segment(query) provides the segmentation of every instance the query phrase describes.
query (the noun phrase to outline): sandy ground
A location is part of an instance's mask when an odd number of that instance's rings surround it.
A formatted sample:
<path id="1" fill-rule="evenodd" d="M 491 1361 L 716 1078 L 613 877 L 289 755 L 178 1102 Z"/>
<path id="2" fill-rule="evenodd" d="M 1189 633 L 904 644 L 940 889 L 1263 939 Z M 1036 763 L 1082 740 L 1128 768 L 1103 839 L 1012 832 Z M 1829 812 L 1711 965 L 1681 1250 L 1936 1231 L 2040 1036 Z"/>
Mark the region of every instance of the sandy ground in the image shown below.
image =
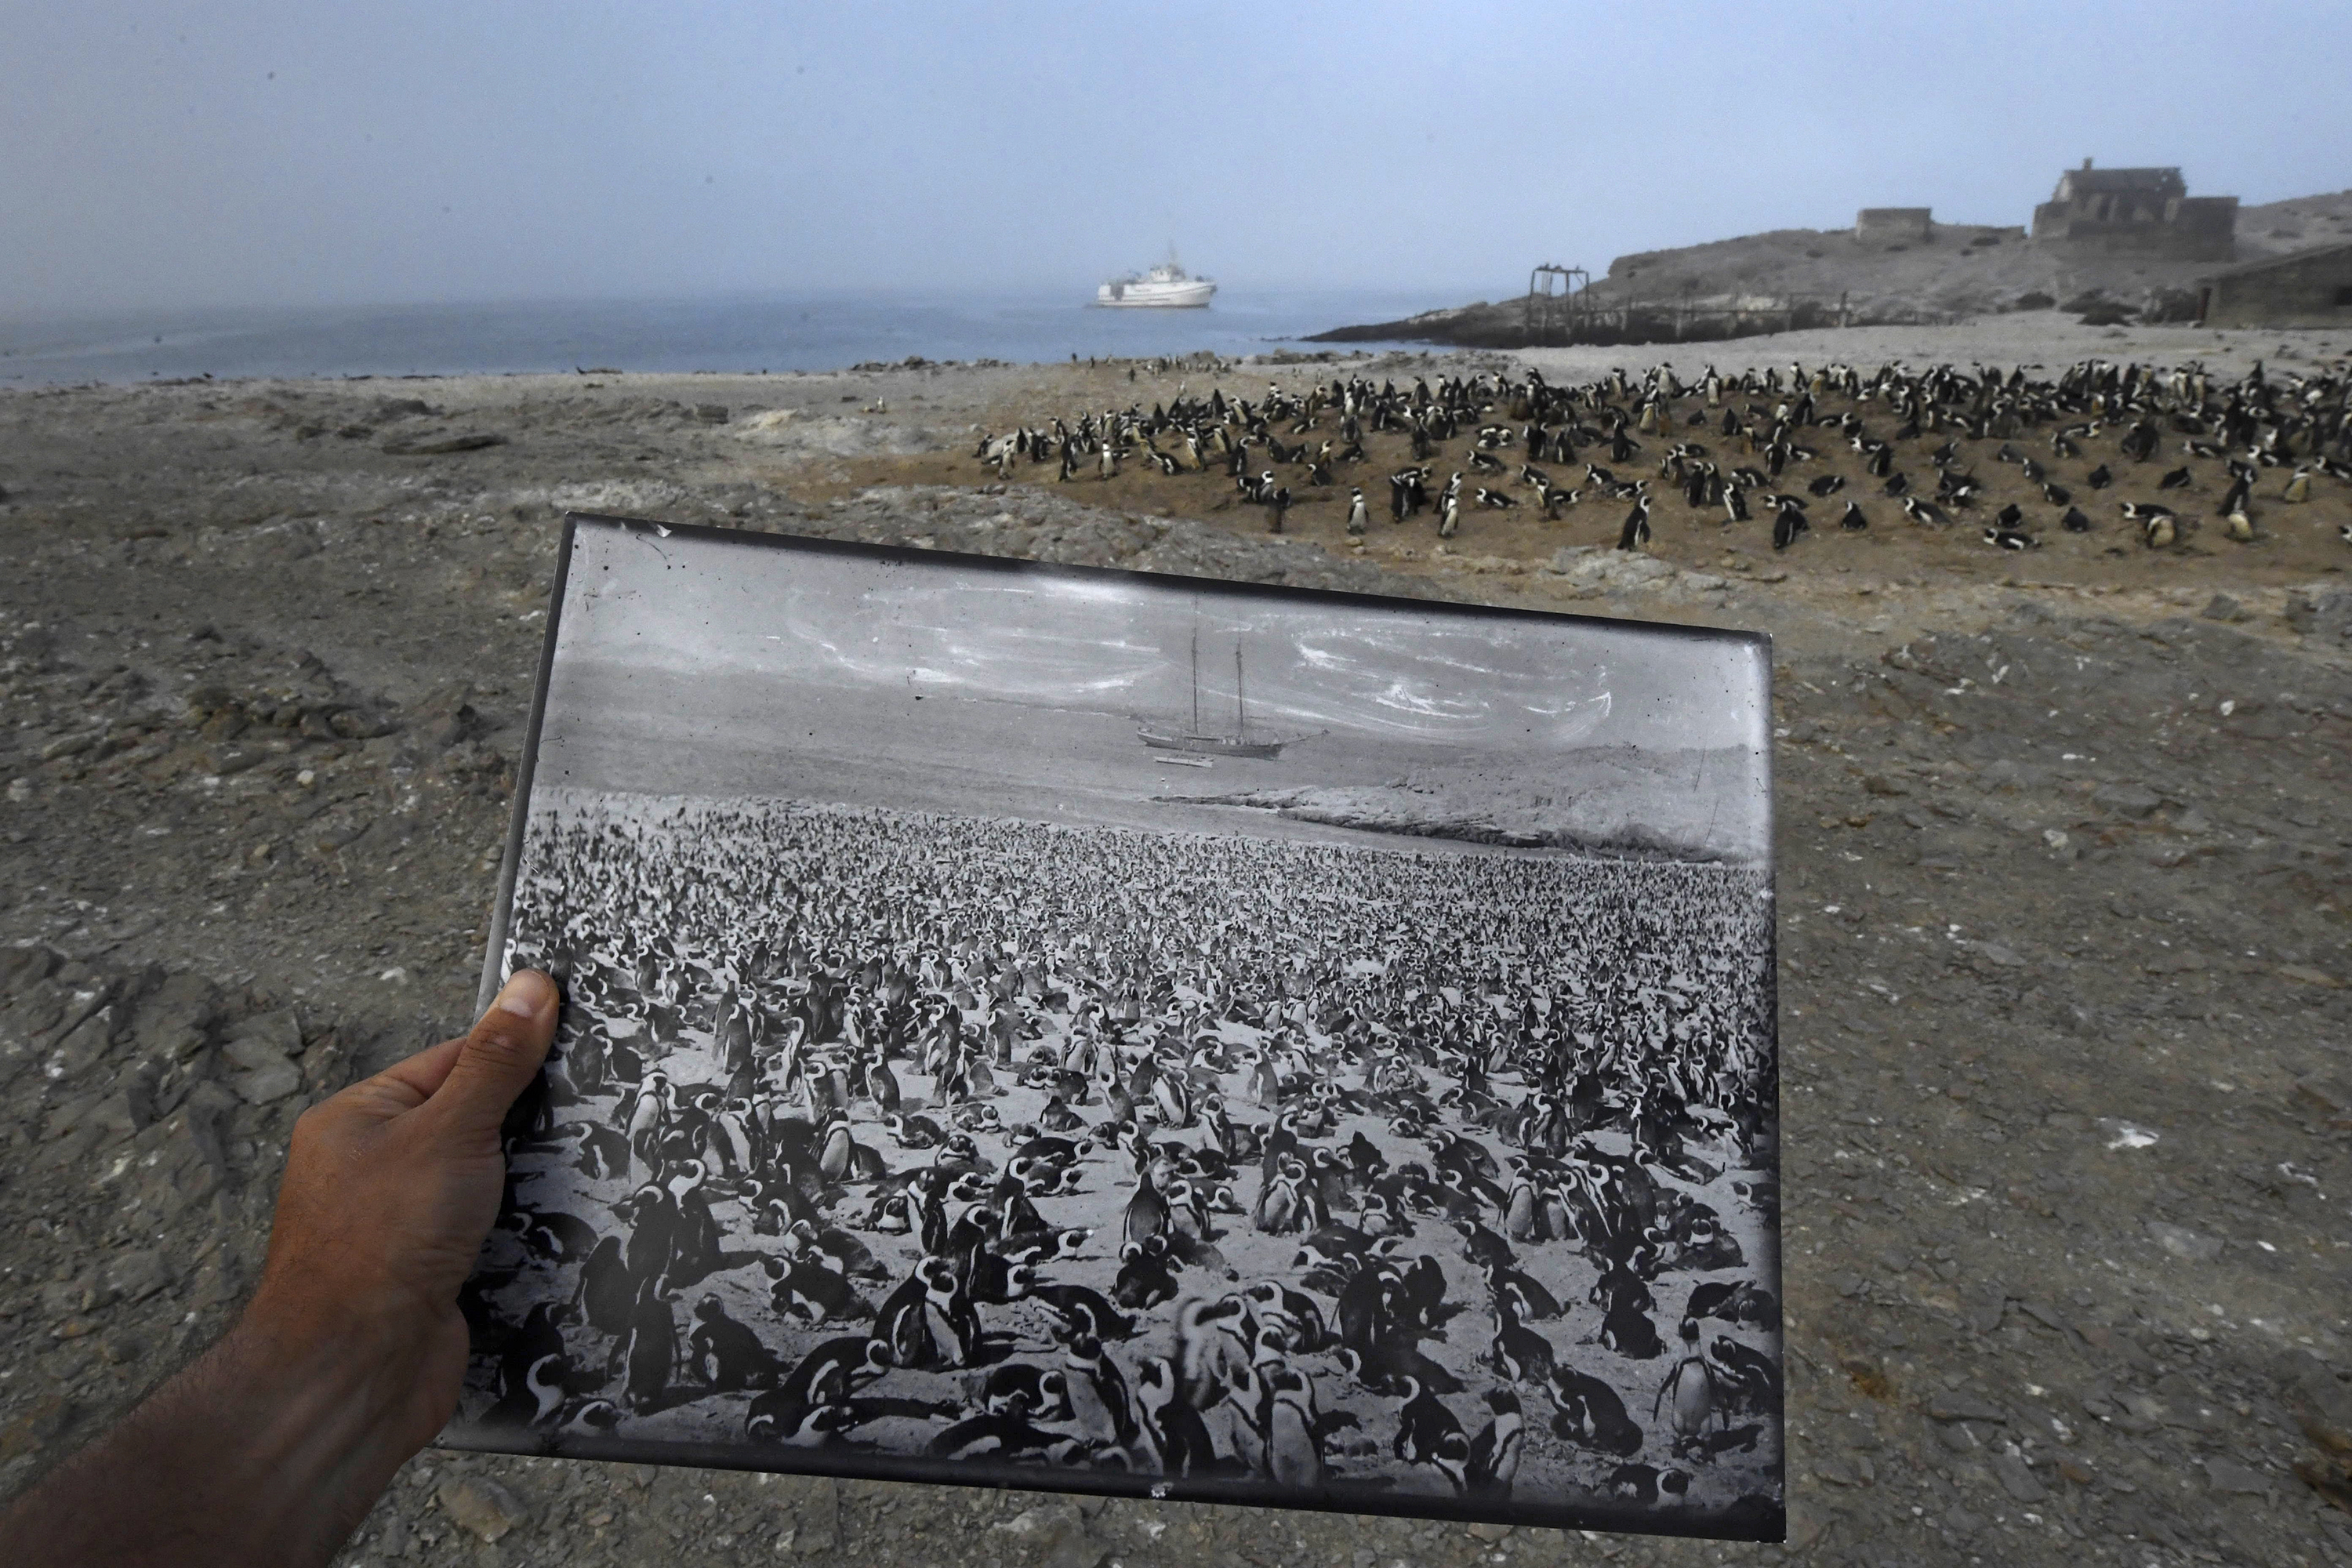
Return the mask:
<path id="1" fill-rule="evenodd" d="M 1791 1526 L 1786 1548 L 1732 1548 L 1177 1505 L 1134 1505 L 425 1454 L 352 1543 L 349 1561 L 766 1562 L 800 1555 L 949 1563 L 1492 1563 L 1596 1554 L 1620 1561 L 2352 1563 L 2352 1518 L 2321 1500 L 2328 1441 L 2350 1442 L 2352 1077 L 2347 736 L 2352 730 L 2346 489 L 2324 481 L 2300 508 L 2257 490 L 2258 542 L 2235 546 L 2209 526 L 2174 552 L 2142 551 L 2102 500 L 2098 531 L 2015 556 L 1874 514 L 1865 534 L 1821 526 L 1788 552 L 1661 501 L 1654 567 L 1555 552 L 1613 539 L 1619 509 L 1581 505 L 1552 527 L 1472 516 L 1444 555 L 1425 521 L 1346 547 L 1337 499 L 1301 503 L 1282 540 L 1212 477 L 1003 485 L 970 460 L 971 431 L 1154 399 L 1203 373 L 1048 366 L 767 377 L 513 377 L 64 390 L 0 395 L 0 522 L 14 566 L 0 591 L 0 1088 L 15 1111 L 0 1161 L 0 1488 L 13 1489 L 216 1331 L 254 1275 L 285 1130 L 301 1103 L 461 1020 L 471 1001 L 562 508 L 1769 630 L 1776 639 Z M 1836 359 L 2061 363 L 2087 353 L 2309 369 L 2323 335 L 2086 331 L 2006 316 L 1978 327 L 1763 339 L 1674 353 L 1677 369 Z M 1223 374 L 1229 395 L 1334 368 L 1246 364 Z M 1353 361 L 1401 378 L 1496 359 Z M 2215 484 L 2203 464 L 2180 511 L 2210 510 Z M 1998 488 L 2016 474 L 1980 451 L 1975 468 Z M 434 453 L 469 432 L 504 444 Z"/>

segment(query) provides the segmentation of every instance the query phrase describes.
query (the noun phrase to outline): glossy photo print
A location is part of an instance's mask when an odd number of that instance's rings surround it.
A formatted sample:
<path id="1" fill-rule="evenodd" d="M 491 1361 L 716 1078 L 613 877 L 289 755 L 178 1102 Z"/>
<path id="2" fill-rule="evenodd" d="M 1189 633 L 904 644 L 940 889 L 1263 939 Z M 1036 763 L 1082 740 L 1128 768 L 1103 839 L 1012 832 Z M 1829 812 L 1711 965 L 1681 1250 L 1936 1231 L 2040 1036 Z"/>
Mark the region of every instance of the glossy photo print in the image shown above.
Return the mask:
<path id="1" fill-rule="evenodd" d="M 567 995 L 554 1059 L 510 1122 L 509 1202 L 466 1294 L 476 1351 L 452 1447 L 1777 1540 L 1784 1506 L 1768 644 L 1760 637 L 575 517 L 569 521 L 490 970 L 544 967 Z"/>

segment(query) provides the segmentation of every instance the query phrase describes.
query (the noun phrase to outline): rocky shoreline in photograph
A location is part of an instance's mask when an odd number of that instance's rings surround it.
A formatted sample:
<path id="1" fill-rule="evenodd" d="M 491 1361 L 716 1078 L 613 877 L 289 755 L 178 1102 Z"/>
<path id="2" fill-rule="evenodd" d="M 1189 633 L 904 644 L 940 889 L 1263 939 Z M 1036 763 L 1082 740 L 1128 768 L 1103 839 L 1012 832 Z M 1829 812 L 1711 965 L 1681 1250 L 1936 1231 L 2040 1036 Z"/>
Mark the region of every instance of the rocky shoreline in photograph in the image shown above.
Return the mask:
<path id="1" fill-rule="evenodd" d="M 1654 487 L 1655 535 L 1646 552 L 1613 549 L 1629 502 L 1591 492 L 1553 519 L 1515 475 L 1513 508 L 1390 523 L 1381 461 L 1296 498 L 1278 536 L 1229 479 L 1139 460 L 1056 484 L 1052 464 L 987 463 L 989 437 L 1183 396 L 1303 397 L 1335 376 L 1429 382 L 1534 365 L 1555 385 L 1623 368 L 1634 384 L 1664 350 L 1268 358 L 1216 375 L 1149 361 L 1096 365 L 901 367 L 783 377 L 638 374 L 254 383 L 0 392 L 0 516 L 16 570 L 0 585 L 0 1493 L 94 1431 L 227 1322 L 259 1265 L 287 1128 L 304 1105 L 464 1023 L 475 994 L 564 511 L 1768 631 L 1772 636 L 1791 1537 L 1783 1547 L 1565 1537 L 1543 1531 L 426 1452 L 404 1471 L 340 1561 L 2352 1563 L 2352 485 L 2316 473 L 2298 502 L 2263 468 L 2251 543 L 2227 538 L 2221 462 L 2166 446 L 2150 465 L 2108 458 L 2053 455 L 2047 429 L 1895 443 L 1931 496 L 1937 444 L 1986 486 L 1985 515 L 1941 530 L 1912 525 L 1835 426 L 1795 429 L 1815 449 L 1777 488 L 1845 477 L 1796 543 L 1685 505 L 1658 469 L 1678 442 L 1748 465 L 1698 390 L 1634 457 L 1581 451 L 1550 478 L 1592 490 L 1584 463 Z M 2029 364 L 2053 377 L 2078 359 L 2297 376 L 2341 386 L 2327 334 L 2087 327 L 2033 312 L 1949 326 L 1788 334 L 1674 351 L 1681 380 L 1774 368 L 1781 394 L 1731 394 L 1764 425 L 1790 393 L 1788 370 Z M 2097 507 L 2098 532 L 2074 535 L 1996 453 L 2005 439 Z M 2168 504 L 2202 526 L 2162 551 L 2119 521 L 2118 501 Z M 2038 548 L 1979 541 L 1994 507 L 2033 510 Z M 1314 795 L 1312 782 L 1234 808 L 1370 809 Z M 2105 458 L 2128 477 L 2094 493 L 2076 470 Z M 1350 486 L 1375 513 L 1362 536 L 1345 531 Z M 1874 436 L 1892 436 L 1883 406 L 1851 405 Z M 1846 499 L 1870 512 L 1866 531 L 1835 526 Z"/>

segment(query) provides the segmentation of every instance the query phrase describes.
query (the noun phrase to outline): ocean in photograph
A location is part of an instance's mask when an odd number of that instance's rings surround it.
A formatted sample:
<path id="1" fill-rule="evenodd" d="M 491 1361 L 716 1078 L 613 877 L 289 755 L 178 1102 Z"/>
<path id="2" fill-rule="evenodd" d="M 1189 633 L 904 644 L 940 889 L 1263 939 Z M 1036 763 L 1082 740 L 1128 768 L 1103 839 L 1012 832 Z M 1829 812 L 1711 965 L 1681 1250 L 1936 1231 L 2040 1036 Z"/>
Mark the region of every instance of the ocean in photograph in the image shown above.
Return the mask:
<path id="1" fill-rule="evenodd" d="M 786 293 L 695 300 L 599 300 L 122 312 L 52 320 L 0 318 L 0 385 L 133 382 L 152 379 L 506 374 L 611 368 L 633 372 L 777 372 L 840 369 L 862 363 L 989 359 L 1018 363 L 1216 352 L 1229 357 L 1264 352 L 1349 321 L 1394 319 L 1429 307 L 1450 291 L 1227 287 L 1207 309 L 1108 310 L 1089 307 L 1087 288 L 980 293 Z"/>
<path id="2" fill-rule="evenodd" d="M 1764 1539 L 1780 1534 L 1783 1496 L 1772 906 L 1761 641 L 1742 636 L 1268 590 L 575 519 L 493 974 L 539 965 L 567 986 L 555 1062 L 511 1123 L 509 1202 L 467 1293 L 476 1342 L 455 1446 Z"/>

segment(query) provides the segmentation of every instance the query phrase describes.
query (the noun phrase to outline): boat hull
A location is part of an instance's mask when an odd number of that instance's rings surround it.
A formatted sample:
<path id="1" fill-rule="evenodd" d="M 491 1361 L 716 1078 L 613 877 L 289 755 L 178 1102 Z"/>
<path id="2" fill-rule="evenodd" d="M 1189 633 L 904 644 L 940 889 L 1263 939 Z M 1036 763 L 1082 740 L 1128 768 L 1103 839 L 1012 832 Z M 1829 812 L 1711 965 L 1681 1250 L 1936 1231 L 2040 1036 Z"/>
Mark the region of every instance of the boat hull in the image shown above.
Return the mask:
<path id="1" fill-rule="evenodd" d="M 1165 734 L 1145 730 L 1139 732 L 1146 747 L 1202 756 L 1270 759 L 1278 758 L 1287 741 L 1263 742 L 1240 740 L 1229 737 Z"/>
<path id="2" fill-rule="evenodd" d="M 1114 294 L 1112 285 L 1105 285 L 1098 291 L 1095 304 L 1103 308 L 1141 308 L 1182 309 L 1204 308 L 1208 306 L 1215 290 L 1214 283 L 1202 283 L 1156 287 L 1150 284 L 1130 284 Z"/>

